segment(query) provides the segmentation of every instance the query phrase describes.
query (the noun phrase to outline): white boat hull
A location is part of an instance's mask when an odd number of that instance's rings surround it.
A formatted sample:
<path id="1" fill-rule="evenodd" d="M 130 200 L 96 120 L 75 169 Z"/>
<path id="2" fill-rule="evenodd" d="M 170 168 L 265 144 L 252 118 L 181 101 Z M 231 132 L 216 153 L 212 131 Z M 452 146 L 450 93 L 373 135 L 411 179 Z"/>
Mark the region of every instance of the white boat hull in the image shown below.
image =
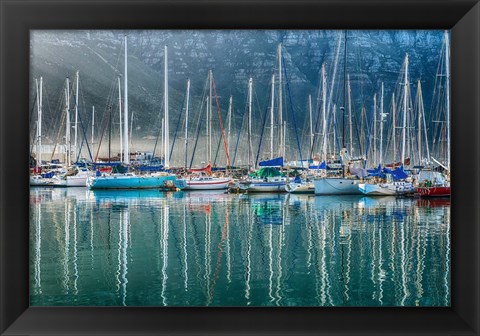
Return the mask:
<path id="1" fill-rule="evenodd" d="M 250 180 L 246 186 L 247 192 L 285 192 L 286 180 L 283 178 L 273 178 L 275 179 L 270 179 L 266 181 L 264 180 Z"/>
<path id="2" fill-rule="evenodd" d="M 53 182 L 53 186 L 58 187 L 87 187 L 87 182 L 88 176 L 67 176 L 67 177 L 55 179 Z"/>
<path id="3" fill-rule="evenodd" d="M 315 195 L 357 195 L 361 194 L 361 193 L 358 187 L 360 180 L 356 179 L 348 178 L 321 178 L 314 181 L 314 189 Z"/>
<path id="4" fill-rule="evenodd" d="M 228 185 L 232 180 L 229 178 L 215 178 L 204 180 L 206 179 L 198 179 L 192 178 L 194 179 L 181 179 L 176 181 L 175 184 L 179 189 L 184 190 L 218 190 L 227 189 Z"/>
<path id="5" fill-rule="evenodd" d="M 392 182 L 391 183 L 387 183 L 371 184 L 367 183 L 359 184 L 358 187 L 360 192 L 366 195 L 373 196 L 384 196 L 388 195 L 392 196 L 403 195 L 409 194 L 414 192 L 414 188 L 411 182 Z"/>
<path id="6" fill-rule="evenodd" d="M 290 193 L 295 194 L 314 194 L 315 188 L 313 183 L 289 183 L 285 185 L 285 190 Z"/>
<path id="7" fill-rule="evenodd" d="M 30 176 L 30 186 L 50 186 L 54 183 L 53 182 L 52 178 L 44 178 L 40 176 Z"/>

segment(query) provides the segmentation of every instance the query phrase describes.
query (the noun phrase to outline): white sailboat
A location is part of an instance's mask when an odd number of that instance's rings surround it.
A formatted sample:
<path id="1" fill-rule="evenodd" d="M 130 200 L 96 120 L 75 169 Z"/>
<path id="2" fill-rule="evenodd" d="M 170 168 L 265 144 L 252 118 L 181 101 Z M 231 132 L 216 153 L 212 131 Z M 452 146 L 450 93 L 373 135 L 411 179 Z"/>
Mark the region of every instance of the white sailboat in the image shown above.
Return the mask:
<path id="1" fill-rule="evenodd" d="M 392 182 L 369 184 L 371 183 L 362 183 L 358 185 L 358 189 L 359 189 L 361 193 L 370 196 L 398 196 L 411 194 L 415 191 L 411 182 L 401 181 L 390 181 Z"/>
<path id="2" fill-rule="evenodd" d="M 353 176 L 345 176 L 345 164 L 349 165 L 350 157 L 344 142 L 341 151 L 342 159 L 342 176 L 331 177 L 327 176 L 321 177 L 314 180 L 314 189 L 315 195 L 353 195 L 360 194 L 358 187 L 360 180 Z M 322 85 L 324 105 L 322 106 L 324 127 L 323 137 L 322 156 L 326 166 L 325 170 L 327 169 L 326 140 L 326 112 L 325 108 L 326 92 L 326 77 L 324 68 L 322 68 L 323 85 Z M 345 41 L 344 70 L 344 93 L 343 104 L 345 107 L 346 85 L 346 63 L 347 49 L 346 30 L 345 32 Z M 340 42 L 337 48 L 337 59 L 338 57 L 338 51 L 340 44 Z M 341 108 L 343 114 L 345 114 L 345 109 Z M 343 121 L 343 133 L 345 128 L 345 124 Z M 334 86 L 334 81 L 332 81 L 332 90 Z M 342 139 L 343 143 L 345 138 L 343 135 Z M 343 116 L 342 120 L 346 119 Z"/>
<path id="3" fill-rule="evenodd" d="M 362 183 L 357 186 L 360 192 L 366 195 L 404 195 L 414 193 L 414 187 L 412 182 L 406 181 L 407 175 L 402 172 L 403 176 L 394 180 L 395 176 L 393 174 L 387 174 L 387 181 L 379 183 Z M 403 116 L 402 139 L 401 160 L 402 164 L 405 160 L 406 150 L 406 124 L 408 109 L 408 94 L 409 88 L 408 67 L 409 61 L 408 54 L 406 54 L 404 65 L 404 79 Z"/>
<path id="4" fill-rule="evenodd" d="M 285 152 L 284 147 L 284 135 L 280 130 L 280 158 L 273 159 L 273 112 L 274 96 L 275 76 L 272 74 L 272 95 L 270 121 L 270 125 L 271 129 L 270 134 L 271 139 L 270 148 L 270 153 L 272 160 L 268 160 L 263 163 L 270 165 L 269 166 L 265 166 L 253 174 L 256 176 L 250 176 L 245 180 L 238 183 L 239 188 L 248 192 L 285 192 L 285 187 L 287 179 L 274 167 L 283 166 L 283 156 Z M 251 163 L 252 144 L 251 139 L 252 108 L 253 90 L 253 80 L 251 77 L 248 83 L 248 95 L 249 137 L 248 156 L 249 168 Z M 279 66 L 279 89 L 282 86 L 281 79 L 281 44 L 278 48 Z M 281 93 L 281 88 L 278 96 L 279 102 L 279 119 L 281 119 L 281 103 L 282 98 Z M 262 162 L 260 164 L 262 167 Z"/>
<path id="5" fill-rule="evenodd" d="M 233 181 L 230 177 L 218 177 L 212 176 L 211 166 L 210 164 L 205 167 L 198 169 L 190 169 L 190 175 L 175 181 L 175 186 L 182 190 L 218 190 L 227 189 L 228 185 Z"/>
<path id="6" fill-rule="evenodd" d="M 43 83 L 43 79 L 41 76 L 39 82 L 35 80 L 37 95 L 36 103 L 37 105 L 37 117 L 36 140 L 35 138 L 36 146 L 36 164 L 30 176 L 30 186 L 44 186 L 51 185 L 53 181 L 50 175 L 42 174 L 42 114 L 42 109 Z"/>
<path id="7" fill-rule="evenodd" d="M 175 181 L 175 186 L 182 190 L 220 190 L 227 189 L 228 185 L 233 181 L 230 177 L 222 177 L 212 176 L 211 166 L 210 162 L 206 167 L 198 169 L 190 169 L 188 175 Z M 190 95 L 190 80 L 187 81 L 186 104 L 185 137 L 185 169 L 187 167 L 188 132 L 189 101 Z M 211 118 L 210 103 L 207 109 L 207 120 L 209 121 L 207 124 L 207 139 L 208 143 L 211 144 L 211 140 L 208 140 L 211 136 Z M 209 72 L 209 83 L 212 88 L 213 76 L 211 69 Z M 210 145 L 208 147 L 207 157 L 210 157 L 211 152 Z M 210 93 L 209 104 L 212 96 Z"/>

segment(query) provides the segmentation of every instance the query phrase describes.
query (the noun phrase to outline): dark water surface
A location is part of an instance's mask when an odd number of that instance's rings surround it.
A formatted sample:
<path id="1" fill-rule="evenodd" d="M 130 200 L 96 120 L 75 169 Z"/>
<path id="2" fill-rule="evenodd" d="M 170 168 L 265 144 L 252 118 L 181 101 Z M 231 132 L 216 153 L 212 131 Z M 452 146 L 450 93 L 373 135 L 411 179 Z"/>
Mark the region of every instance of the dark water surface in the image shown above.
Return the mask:
<path id="1" fill-rule="evenodd" d="M 52 189 L 48 188 L 32 188 L 30 192 L 30 270 L 31 306 L 450 306 L 450 201 L 407 198 L 346 196 L 309 196 L 281 194 L 229 195 L 221 192 L 89 191 L 84 188 Z"/>

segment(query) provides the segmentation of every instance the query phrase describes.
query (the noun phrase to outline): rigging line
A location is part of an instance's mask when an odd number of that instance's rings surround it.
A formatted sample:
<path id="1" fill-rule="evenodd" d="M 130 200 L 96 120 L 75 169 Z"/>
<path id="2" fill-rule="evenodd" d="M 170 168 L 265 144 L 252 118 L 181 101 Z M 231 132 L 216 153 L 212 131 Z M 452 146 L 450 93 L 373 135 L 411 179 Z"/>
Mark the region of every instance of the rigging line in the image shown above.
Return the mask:
<path id="1" fill-rule="evenodd" d="M 336 129 L 337 131 L 337 118 L 334 118 L 333 120 L 333 124 L 334 132 L 335 136 L 334 140 L 338 148 L 339 147 L 340 147 L 339 141 L 338 132 L 335 132 Z M 334 110 L 335 112 L 335 109 Z"/>
<path id="2" fill-rule="evenodd" d="M 317 103 L 315 111 L 316 116 L 315 127 L 314 132 L 313 143 L 310 149 L 310 157 L 313 157 L 313 152 L 317 142 L 318 138 L 319 127 L 320 121 L 320 103 L 321 99 L 320 97 L 321 93 L 320 84 L 317 91 L 316 103 Z M 319 83 L 322 83 L 321 79 L 319 79 Z"/>
<path id="3" fill-rule="evenodd" d="M 110 118 L 110 115 L 113 103 L 112 104 L 113 96 L 114 92 L 116 91 L 117 79 L 119 75 L 120 71 L 118 71 L 119 64 L 122 57 L 122 52 L 119 52 L 116 63 L 114 69 L 117 71 L 114 71 L 113 78 L 111 81 L 111 85 L 109 93 L 107 97 L 106 104 L 103 110 L 103 113 L 101 125 L 101 135 L 98 141 L 98 146 L 97 151 L 95 157 L 95 161 L 97 161 L 103 140 L 103 137 L 108 123 Z M 124 45 L 124 41 L 125 40 L 121 39 L 120 51 L 123 50 Z"/>
<path id="4" fill-rule="evenodd" d="M 266 122 L 267 118 L 268 108 L 268 103 L 270 100 L 271 96 L 271 92 L 269 89 L 269 93 L 270 92 L 266 101 L 265 111 L 264 113 L 263 120 L 259 142 L 258 148 L 255 161 L 255 167 L 257 167 L 259 154 L 261 149 L 262 143 L 265 127 Z M 273 159 L 273 158 L 274 157 L 270 158 Z"/>
<path id="5" fill-rule="evenodd" d="M 197 147 L 200 131 L 203 124 L 202 121 L 202 117 L 201 119 L 199 115 L 198 124 L 197 122 L 196 137 L 194 147 L 192 153 L 192 155 L 189 167 L 190 169 L 192 166 L 195 155 L 195 152 Z M 201 111 L 202 112 L 203 108 Z"/>
<path id="6" fill-rule="evenodd" d="M 227 165 L 230 166 L 230 158 L 228 150 L 227 143 L 224 130 L 222 117 L 221 114 L 218 98 L 217 94 L 215 81 L 212 73 L 212 82 L 213 88 L 216 104 L 219 120 L 223 142 L 227 160 Z"/>
<path id="7" fill-rule="evenodd" d="M 37 94 L 35 91 L 35 93 L 31 110 L 29 119 L 30 121 L 30 125 L 32 125 L 31 119 L 32 121 L 33 119 L 33 114 L 35 107 L 37 103 L 36 101 L 37 99 Z M 32 139 L 32 134 L 30 131 L 30 138 L 31 136 L 30 143 L 31 143 L 30 156 L 31 156 L 33 152 L 33 148 L 37 140 L 35 140 Z M 34 126 L 33 131 L 33 136 L 36 139 L 37 125 L 37 123 L 33 123 Z"/>
<path id="8" fill-rule="evenodd" d="M 172 154 L 176 139 L 178 131 L 182 116 L 183 116 L 183 111 L 186 99 L 186 91 L 183 98 L 182 104 L 178 118 L 173 140 L 170 151 L 169 156 L 169 161 L 171 160 Z"/>
<path id="9" fill-rule="evenodd" d="M 159 118 L 159 130 L 157 133 L 156 141 L 155 142 L 152 156 L 155 157 L 156 147 L 157 149 L 158 142 L 162 129 L 163 125 L 162 124 L 162 118 Z M 161 116 L 164 110 L 164 103 L 162 98 L 161 107 L 158 116 Z"/>
<path id="10" fill-rule="evenodd" d="M 42 113 L 42 117 L 45 116 L 52 116 L 50 103 L 49 99 L 49 96 L 47 92 L 47 84 L 46 86 L 44 82 L 43 91 L 43 100 L 45 101 L 42 107 L 43 112 Z M 54 130 L 61 126 L 57 125 L 58 121 L 58 118 L 53 118 L 53 122 L 51 117 L 50 118 L 48 128 L 49 130 L 52 129 Z M 60 109 L 61 103 L 61 98 L 58 98 L 57 104 L 57 108 Z"/>
<path id="11" fill-rule="evenodd" d="M 218 156 L 220 147 L 222 140 L 222 139 L 223 138 L 219 137 L 216 150 L 215 155 L 214 161 L 213 163 L 213 167 L 216 167 L 216 163 Z"/>
<path id="12" fill-rule="evenodd" d="M 79 149 L 77 155 L 76 162 L 78 163 L 83 145 L 84 141 L 86 143 L 87 149 L 91 160 L 93 159 L 92 155 L 88 142 L 86 134 L 86 132 L 80 113 L 78 113 L 79 120 L 83 135 L 82 141 Z"/>
<path id="13" fill-rule="evenodd" d="M 371 131 L 373 127 L 373 123 L 374 119 L 373 116 L 373 112 L 369 122 L 368 120 L 366 121 L 367 125 L 367 134 L 366 139 L 367 139 L 366 143 L 365 156 L 367 159 L 369 156 L 368 154 L 369 152 L 372 139 L 371 136 Z M 368 116 L 365 117 L 368 118 Z"/>
<path id="14" fill-rule="evenodd" d="M 108 126 L 109 126 L 109 122 L 111 117 L 110 115 L 112 108 L 113 93 L 116 87 L 116 79 L 114 78 L 111 85 L 109 95 L 108 95 L 106 104 L 102 118 L 100 137 L 96 155 L 95 156 L 95 161 L 97 161 L 103 140 L 103 137 Z"/>
<path id="15" fill-rule="evenodd" d="M 53 160 L 54 154 L 55 154 L 57 145 L 60 139 L 60 134 L 62 130 L 61 127 L 58 128 L 57 136 L 55 140 L 54 146 L 50 160 L 50 161 Z M 66 109 L 63 109 L 63 110 L 60 122 L 60 127 L 64 123 L 66 116 Z M 63 101 L 63 97 L 62 95 L 62 99 Z"/>
<path id="16" fill-rule="evenodd" d="M 248 107 L 248 94 L 245 99 L 245 107 L 242 117 L 239 130 L 238 131 L 237 137 L 234 154 L 232 163 L 232 167 L 234 165 L 238 147 L 239 142 L 240 138 L 241 132 L 242 131 L 245 117 Z"/>
<path id="17" fill-rule="evenodd" d="M 283 69 L 284 70 L 286 86 L 288 94 L 289 100 L 290 109 L 292 114 L 295 132 L 297 145 L 300 157 L 300 161 L 302 162 L 303 161 L 298 133 L 294 108 L 293 109 L 293 105 L 290 88 L 286 66 L 284 66 Z M 286 63 L 285 62 L 283 54 L 282 53 L 282 59 L 284 65 Z"/>
<path id="18" fill-rule="evenodd" d="M 202 96 L 199 102 L 198 108 L 197 108 L 200 112 L 197 117 L 197 124 L 195 140 L 194 148 L 193 149 L 190 163 L 189 168 L 191 168 L 193 164 L 194 156 L 195 158 L 195 153 L 197 146 L 201 128 L 202 124 L 202 118 L 204 105 L 205 99 L 206 101 L 207 90 L 209 83 L 208 76 L 207 78 L 204 87 L 203 91 Z"/>

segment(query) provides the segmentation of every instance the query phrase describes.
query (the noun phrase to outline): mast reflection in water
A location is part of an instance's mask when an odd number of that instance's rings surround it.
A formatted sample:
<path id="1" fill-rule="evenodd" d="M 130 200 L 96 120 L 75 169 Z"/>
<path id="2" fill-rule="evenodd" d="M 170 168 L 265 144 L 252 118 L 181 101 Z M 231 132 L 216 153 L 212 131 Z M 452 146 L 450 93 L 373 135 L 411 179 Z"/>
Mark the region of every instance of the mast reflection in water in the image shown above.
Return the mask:
<path id="1" fill-rule="evenodd" d="M 157 191 L 90 191 L 80 188 L 55 189 L 37 188 L 31 190 L 30 240 L 31 306 L 345 306 L 450 306 L 450 200 L 421 200 L 410 198 L 371 198 L 356 196 L 317 197 L 281 194 L 230 195 L 217 192 L 166 193 Z"/>

